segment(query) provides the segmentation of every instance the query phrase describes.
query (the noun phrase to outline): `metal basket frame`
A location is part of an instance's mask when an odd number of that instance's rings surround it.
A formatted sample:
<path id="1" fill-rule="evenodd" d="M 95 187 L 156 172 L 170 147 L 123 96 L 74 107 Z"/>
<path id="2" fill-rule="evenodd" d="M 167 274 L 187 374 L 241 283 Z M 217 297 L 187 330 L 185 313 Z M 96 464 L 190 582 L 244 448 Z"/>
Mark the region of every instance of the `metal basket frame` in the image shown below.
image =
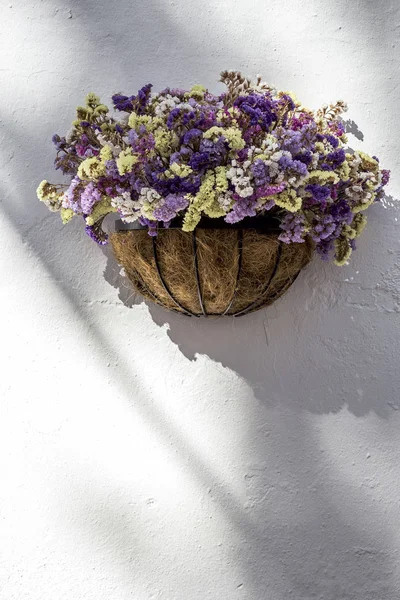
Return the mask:
<path id="1" fill-rule="evenodd" d="M 234 313 L 228 313 L 237 297 L 238 285 L 242 267 L 243 230 L 251 229 L 264 234 L 280 232 L 277 219 L 266 218 L 248 218 L 235 225 L 222 224 L 219 219 L 202 219 L 201 225 L 196 228 L 192 233 L 193 262 L 199 302 L 201 309 L 200 313 L 192 312 L 181 304 L 175 297 L 164 278 L 158 256 L 157 243 L 157 236 L 152 237 L 153 256 L 156 268 L 162 287 L 170 299 L 177 308 L 169 308 L 174 312 L 191 317 L 206 317 L 227 316 L 240 317 L 257 310 L 272 284 L 280 263 L 282 252 L 282 242 L 279 240 L 275 262 L 272 272 L 258 298 L 240 310 Z M 197 245 L 197 229 L 237 229 L 238 266 L 234 291 L 228 302 L 226 309 L 221 313 L 208 313 L 205 308 L 199 272 Z M 115 232 L 146 229 L 148 228 L 137 223 L 128 224 L 119 220 L 115 222 Z M 158 304 L 165 306 L 161 300 L 141 282 L 143 288 L 154 300 Z M 174 225 L 167 229 L 181 229 L 180 225 Z M 301 268 L 290 282 L 293 283 L 301 271 Z M 277 297 L 282 290 L 280 290 L 276 293 Z"/>

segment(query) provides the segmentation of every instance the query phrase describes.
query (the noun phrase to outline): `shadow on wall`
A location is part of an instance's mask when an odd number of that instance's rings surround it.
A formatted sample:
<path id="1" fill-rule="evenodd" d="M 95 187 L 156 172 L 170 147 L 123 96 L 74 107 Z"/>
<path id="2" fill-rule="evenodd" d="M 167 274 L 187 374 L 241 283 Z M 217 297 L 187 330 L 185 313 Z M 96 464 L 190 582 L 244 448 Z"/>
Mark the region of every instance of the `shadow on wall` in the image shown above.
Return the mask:
<path id="1" fill-rule="evenodd" d="M 253 451 L 258 463 L 248 465 L 245 477 L 245 504 L 235 503 L 229 490 L 220 490 L 216 480 L 201 499 L 208 507 L 207 514 L 212 514 L 214 502 L 220 504 L 234 527 L 237 542 L 233 550 L 235 560 L 240 566 L 237 582 L 237 595 L 231 594 L 230 598 L 263 599 L 282 599 L 309 600 L 314 597 L 329 600 L 393 600 L 397 597 L 393 576 L 396 565 L 395 556 L 389 551 L 392 535 L 388 530 L 382 538 L 381 507 L 372 505 L 365 491 L 351 481 L 345 482 L 340 473 L 336 477 L 329 458 L 319 448 L 319 441 L 304 417 L 283 411 L 279 430 L 269 432 L 268 425 L 258 426 Z M 134 590 L 138 583 L 138 577 L 148 577 L 147 587 L 154 595 L 162 593 L 164 584 L 151 575 L 160 563 L 168 572 L 168 597 L 180 598 L 188 556 L 193 554 L 194 540 L 198 539 L 198 522 L 163 523 L 163 537 L 147 535 L 155 517 L 143 503 L 135 502 L 133 511 L 122 502 L 118 491 L 105 494 L 88 466 L 82 485 L 72 492 L 74 500 L 60 510 L 60 519 L 73 524 L 80 543 L 106 550 L 112 547 L 114 568 Z M 179 535 L 181 551 L 171 557 L 170 547 L 164 542 L 170 531 L 171 539 Z M 199 580 L 207 579 L 207 563 L 201 564 L 197 550 L 194 559 Z M 179 505 L 180 497 L 179 493 L 170 501 Z M 210 540 L 210 550 L 214 552 L 216 540 Z M 206 545 L 201 550 L 207 554 Z M 370 522 L 364 520 L 367 513 Z"/>
<path id="2" fill-rule="evenodd" d="M 270 307 L 240 318 L 191 318 L 168 311 L 152 303 L 147 303 L 151 316 L 159 326 L 168 325 L 168 335 L 186 357 L 195 361 L 198 355 L 206 355 L 211 359 L 234 371 L 250 384 L 257 399 L 269 405 L 285 404 L 296 410 L 305 410 L 321 414 L 336 412 L 346 405 L 357 417 L 372 411 L 383 417 L 400 408 L 396 398 L 400 381 L 397 374 L 391 371 L 389 356 L 396 349 L 396 338 L 392 328 L 392 313 L 400 311 L 396 280 L 400 271 L 399 257 L 394 256 L 395 264 L 385 273 L 374 272 L 367 266 L 372 262 L 376 246 L 382 249 L 378 239 L 385 239 L 376 231 L 373 239 L 359 240 L 363 247 L 359 256 L 355 253 L 353 262 L 361 261 L 359 276 L 354 266 L 342 269 L 315 258 L 285 295 Z M 144 300 L 132 290 L 128 280 L 121 276 L 110 247 L 103 251 L 107 255 L 106 280 L 118 290 L 121 301 L 129 307 Z M 388 196 L 383 203 L 386 209 L 398 212 L 398 203 Z"/>
<path id="3" fill-rule="evenodd" d="M 247 502 L 244 510 L 256 528 L 246 530 L 246 541 L 238 551 L 246 576 L 246 583 L 253 587 L 254 598 L 280 597 L 271 593 L 271 569 L 285 592 L 282 597 L 299 599 L 322 598 L 329 600 L 349 599 L 392 600 L 394 591 L 391 578 L 394 566 L 393 557 L 381 547 L 375 536 L 373 527 L 365 526 L 363 505 L 367 499 L 352 481 L 346 482 L 341 473 L 336 475 L 329 458 L 325 455 L 315 434 L 315 428 L 310 426 L 306 416 L 284 411 L 280 413 L 282 417 L 280 432 L 274 431 L 270 424 L 253 423 L 257 434 L 255 438 L 255 456 L 269 458 L 249 467 L 245 477 Z M 379 521 L 379 510 L 372 506 L 368 508 L 369 519 Z M 260 564 L 268 565 L 266 572 L 259 568 Z M 284 431 L 284 443 L 280 433 Z M 283 448 L 286 454 L 282 457 Z"/>

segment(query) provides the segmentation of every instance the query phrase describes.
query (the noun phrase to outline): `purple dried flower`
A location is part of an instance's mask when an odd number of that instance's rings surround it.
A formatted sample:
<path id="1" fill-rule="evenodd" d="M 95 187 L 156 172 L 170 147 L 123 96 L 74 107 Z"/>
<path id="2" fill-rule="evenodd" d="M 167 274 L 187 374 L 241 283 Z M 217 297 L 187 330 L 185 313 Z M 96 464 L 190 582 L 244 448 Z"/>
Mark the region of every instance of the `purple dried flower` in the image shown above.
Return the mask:
<path id="1" fill-rule="evenodd" d="M 101 226 L 102 222 L 99 222 L 92 226 L 88 225 L 85 226 L 85 231 L 88 236 L 98 244 L 102 246 L 108 244 L 108 238 L 107 234 L 103 230 Z"/>
<path id="2" fill-rule="evenodd" d="M 152 84 L 149 83 L 144 86 L 138 91 L 138 95 L 135 99 L 135 107 L 137 114 L 144 114 L 147 105 L 149 101 L 151 92 Z"/>
<path id="3" fill-rule="evenodd" d="M 248 148 L 244 148 L 237 152 L 237 156 L 239 161 L 245 161 L 248 157 L 249 150 Z"/>
<path id="4" fill-rule="evenodd" d="M 139 223 L 144 226 L 148 226 L 148 234 L 152 237 L 156 237 L 157 235 L 157 228 L 158 226 L 156 221 L 151 220 L 144 217 L 140 217 L 139 219 Z"/>
<path id="5" fill-rule="evenodd" d="M 182 138 L 183 144 L 188 145 L 191 141 L 192 139 L 196 139 L 202 135 L 202 131 L 198 129 L 194 128 L 186 132 Z"/>
<path id="6" fill-rule="evenodd" d="M 382 186 L 386 186 L 389 182 L 390 178 L 390 174 L 391 174 L 390 170 L 384 169 L 383 168 L 381 172 L 382 174 Z"/>
<path id="7" fill-rule="evenodd" d="M 82 193 L 84 189 L 84 184 L 77 175 L 71 181 L 69 186 L 65 193 L 64 197 L 63 206 L 65 208 L 69 208 L 78 214 L 82 214 L 82 209 L 80 199 Z"/>
<path id="8" fill-rule="evenodd" d="M 280 168 L 283 170 L 293 171 L 301 175 L 305 176 L 307 173 L 307 165 L 302 162 L 298 160 L 294 160 L 290 157 L 285 155 L 278 160 Z"/>
<path id="9" fill-rule="evenodd" d="M 260 187 L 265 185 L 270 182 L 269 169 L 268 165 L 261 159 L 256 159 L 251 168 L 253 174 L 254 180 L 255 185 Z"/>
<path id="10" fill-rule="evenodd" d="M 302 148 L 302 132 L 300 131 L 286 130 L 283 135 L 282 146 L 281 146 L 283 150 L 288 151 L 293 155 L 298 154 Z"/>
<path id="11" fill-rule="evenodd" d="M 326 134 L 328 135 L 325 135 L 325 139 L 335 148 L 337 148 L 339 144 L 339 140 L 334 136 L 330 134 Z"/>
<path id="12" fill-rule="evenodd" d="M 343 197 L 337 202 L 331 204 L 329 208 L 329 212 L 334 218 L 336 222 L 340 222 L 343 224 L 351 224 L 354 216 L 348 203 Z"/>
<path id="13" fill-rule="evenodd" d="M 57 149 L 58 150 L 62 150 L 67 146 L 65 137 L 61 137 L 57 134 L 54 134 L 52 137 L 52 141 L 55 146 Z"/>
<path id="14" fill-rule="evenodd" d="M 183 110 L 180 108 L 174 108 L 169 114 L 166 124 L 169 129 L 173 129 L 175 121 L 180 117 Z"/>
<path id="15" fill-rule="evenodd" d="M 276 185 L 266 185 L 256 189 L 255 194 L 255 198 L 261 198 L 271 196 L 277 194 L 281 192 L 285 189 L 286 185 L 286 181 Z"/>
<path id="16" fill-rule="evenodd" d="M 93 207 L 95 203 L 101 201 L 101 192 L 95 185 L 91 180 L 85 187 L 80 197 L 80 203 L 82 212 L 87 215 L 91 214 Z"/>
<path id="17" fill-rule="evenodd" d="M 305 190 L 310 193 L 312 197 L 315 202 L 322 202 L 328 198 L 329 198 L 331 191 L 331 189 L 327 186 L 323 186 L 316 184 L 310 184 L 306 186 Z"/>
<path id="18" fill-rule="evenodd" d="M 120 94 L 116 94 L 111 97 L 116 110 L 121 111 L 132 112 L 133 108 L 133 106 L 132 102 L 135 98 L 135 96 L 132 96 L 128 97 Z"/>
<path id="19" fill-rule="evenodd" d="M 242 198 L 234 194 L 233 196 L 236 201 L 233 206 L 230 212 L 225 216 L 224 220 L 228 223 L 232 224 L 240 221 L 246 217 L 251 217 L 256 216 L 256 200 L 252 198 Z"/>
<path id="20" fill-rule="evenodd" d="M 337 168 L 346 160 L 345 152 L 342 147 L 341 149 L 335 151 L 327 154 L 324 158 L 324 162 L 319 166 L 323 170 L 333 170 Z"/>
<path id="21" fill-rule="evenodd" d="M 194 152 L 189 162 L 190 167 L 195 171 L 200 171 L 207 168 L 209 164 L 209 154 L 206 152 Z"/>
<path id="22" fill-rule="evenodd" d="M 165 199 L 163 204 L 155 209 L 153 213 L 154 217 L 159 221 L 166 222 L 170 221 L 177 216 L 178 212 L 185 209 L 189 204 L 188 200 L 181 195 L 177 194 L 169 194 Z"/>
<path id="23" fill-rule="evenodd" d="M 334 244 L 333 245 L 334 240 L 321 240 L 316 246 L 316 250 L 322 260 L 326 261 L 329 260 L 329 256 L 330 254 L 333 250 Z"/>
<path id="24" fill-rule="evenodd" d="M 250 117 L 250 125 L 258 125 L 268 132 L 273 122 L 277 121 L 277 117 L 274 111 L 274 102 L 267 95 L 253 93 L 248 95 L 238 97 L 234 102 L 234 106 L 238 107 L 241 111 Z"/>
<path id="25" fill-rule="evenodd" d="M 287 244 L 292 243 L 304 243 L 305 227 L 305 219 L 303 214 L 299 213 L 287 213 L 282 219 L 280 225 L 282 232 L 277 239 Z"/>
<path id="26" fill-rule="evenodd" d="M 303 162 L 304 164 L 308 166 L 311 163 L 312 159 L 312 152 L 307 150 L 294 156 L 294 159 L 297 161 Z"/>
<path id="27" fill-rule="evenodd" d="M 326 239 L 331 238 L 332 234 L 336 232 L 338 226 L 334 219 L 332 215 L 328 214 L 326 215 L 322 215 L 313 226 L 311 233 L 312 240 L 317 243 L 321 241 Z"/>

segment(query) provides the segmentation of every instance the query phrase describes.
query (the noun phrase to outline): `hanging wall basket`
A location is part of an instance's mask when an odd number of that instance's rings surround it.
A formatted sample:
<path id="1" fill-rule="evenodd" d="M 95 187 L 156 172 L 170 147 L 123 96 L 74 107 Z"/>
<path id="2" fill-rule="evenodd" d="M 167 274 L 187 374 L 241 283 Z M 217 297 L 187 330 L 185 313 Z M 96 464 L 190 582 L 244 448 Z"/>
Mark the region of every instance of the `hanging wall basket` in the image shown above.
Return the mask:
<path id="1" fill-rule="evenodd" d="M 311 258 L 313 251 L 312 241 L 306 239 L 304 243 L 286 245 L 278 240 L 279 231 L 262 219 L 248 219 L 245 223 L 241 222 L 239 227 L 227 227 L 214 221 L 204 222 L 191 233 L 184 232 L 179 228 L 160 229 L 156 237 L 150 237 L 145 229 L 130 229 L 120 221 L 116 223 L 116 232 L 110 236 L 115 255 L 135 289 L 145 297 L 170 310 L 190 316 L 241 316 L 270 305 L 288 289 Z"/>
<path id="2" fill-rule="evenodd" d="M 156 93 L 148 83 L 134 95 L 114 94 L 112 111 L 93 92 L 87 95 L 84 106 L 79 106 L 68 136 L 52 136 L 57 152 L 55 166 L 72 179 L 67 184 L 53 184 L 44 179 L 37 188 L 37 196 L 52 211 L 59 212 L 64 224 L 76 217 L 82 220 L 87 234 L 100 246 L 111 242 L 117 259 L 136 289 L 144 296 L 172 311 L 191 316 L 241 316 L 271 304 L 287 290 L 310 259 L 314 250 L 324 259 L 332 259 L 337 266 L 346 265 L 367 222 L 364 212 L 374 203 L 382 200 L 390 171 L 381 168 L 378 157 L 347 147 L 346 124 L 341 115 L 348 109 L 342 100 L 312 112 L 291 93 L 278 90 L 258 77 L 253 82 L 237 71 L 222 71 L 220 80 L 226 87 L 218 96 L 199 84 L 188 90 L 170 87 Z M 103 221 L 109 213 L 118 213 L 117 230 L 109 236 L 102 228 Z"/>

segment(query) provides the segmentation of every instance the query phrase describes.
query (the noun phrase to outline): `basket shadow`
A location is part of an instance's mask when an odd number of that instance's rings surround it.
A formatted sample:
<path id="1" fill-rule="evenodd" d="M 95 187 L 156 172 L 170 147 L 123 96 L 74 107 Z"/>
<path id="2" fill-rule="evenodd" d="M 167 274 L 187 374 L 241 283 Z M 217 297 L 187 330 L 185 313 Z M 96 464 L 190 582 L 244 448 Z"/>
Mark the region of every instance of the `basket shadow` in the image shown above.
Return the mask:
<path id="1" fill-rule="evenodd" d="M 356 286 L 333 265 L 325 264 L 316 257 L 303 271 L 286 293 L 267 308 L 239 318 L 227 317 L 188 317 L 168 311 L 156 304 L 146 303 L 153 320 L 159 326 L 168 326 L 168 335 L 185 357 L 193 361 L 204 355 L 235 373 L 250 386 L 256 398 L 267 405 L 282 405 L 319 414 L 335 413 L 345 406 L 355 415 L 362 416 L 372 411 L 384 418 L 399 407 L 396 401 L 397 375 L 388 371 L 387 347 L 393 339 L 393 348 L 397 345 L 391 321 L 397 306 L 389 306 L 385 295 L 378 299 L 376 290 L 379 286 L 379 275 L 369 274 L 367 279 Z M 128 307 L 143 302 L 143 298 L 133 291 L 127 278 L 123 277 L 110 249 L 106 249 L 107 265 L 104 278 L 118 291 L 120 300 Z M 370 319 L 369 310 L 374 310 L 374 320 Z M 367 304 L 366 308 L 359 298 L 360 294 Z M 371 240 L 365 244 L 371 246 Z"/>

